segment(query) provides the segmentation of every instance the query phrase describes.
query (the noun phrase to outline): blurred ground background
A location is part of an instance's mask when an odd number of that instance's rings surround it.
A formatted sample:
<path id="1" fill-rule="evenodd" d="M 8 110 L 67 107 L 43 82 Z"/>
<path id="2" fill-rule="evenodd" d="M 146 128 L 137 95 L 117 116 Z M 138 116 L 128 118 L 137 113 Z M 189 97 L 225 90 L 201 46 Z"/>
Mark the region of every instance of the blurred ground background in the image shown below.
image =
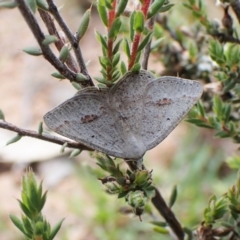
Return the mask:
<path id="1" fill-rule="evenodd" d="M 0 128 L 0 240 L 19 240 L 23 239 L 18 231 L 9 220 L 10 213 L 20 216 L 20 209 L 16 200 L 20 195 L 20 188 L 21 177 L 25 169 L 30 163 L 37 175 L 39 180 L 44 179 L 44 188 L 49 190 L 48 198 L 44 212 L 47 219 L 53 224 L 57 223 L 59 219 L 66 217 L 62 228 L 56 239 L 89 240 L 147 239 L 160 239 L 160 234 L 152 232 L 152 227 L 148 222 L 153 219 L 146 215 L 143 216 L 143 222 L 139 222 L 138 218 L 131 216 L 125 216 L 119 213 L 119 209 L 124 206 L 124 201 L 116 200 L 115 196 L 109 196 L 104 192 L 104 188 L 96 178 L 95 173 L 96 165 L 87 152 L 83 152 L 76 158 L 68 160 L 68 155 L 59 154 L 60 146 L 29 138 L 24 138 L 20 141 L 6 147 L 5 143 L 16 134 Z M 227 140 L 215 140 L 211 131 L 203 131 L 189 124 L 181 123 L 160 145 L 145 155 L 145 161 L 148 168 L 153 170 L 153 179 L 167 201 L 173 185 L 177 184 L 179 188 L 179 197 L 174 209 L 177 217 L 184 226 L 193 226 L 201 222 L 203 209 L 207 204 L 207 200 L 213 192 L 220 195 L 224 193 L 235 182 L 236 174 L 230 172 L 223 163 L 227 156 L 231 155 L 238 147 Z M 46 112 L 72 96 L 76 91 L 67 80 L 60 82 L 49 75 L 56 70 L 41 57 L 32 57 L 22 52 L 23 47 L 35 46 L 36 42 L 18 10 L 0 10 L 0 108 L 4 112 L 7 121 L 27 129 L 37 130 L 39 123 Z M 86 61 L 91 60 L 88 69 L 92 76 L 98 76 L 100 68 L 97 55 L 101 51 L 94 35 L 94 29 L 104 33 L 103 26 L 96 13 L 93 12 L 90 27 L 81 44 L 83 55 Z M 64 5 L 61 12 L 73 32 L 78 26 L 84 9 L 77 0 L 71 1 L 55 0 L 58 6 Z M 176 19 L 185 17 L 186 11 L 180 6 L 182 1 L 171 1 L 177 3 L 175 10 Z M 213 18 L 221 16 L 221 9 L 215 7 L 215 1 L 211 0 L 209 9 Z M 161 219 L 156 212 L 155 219 Z"/>

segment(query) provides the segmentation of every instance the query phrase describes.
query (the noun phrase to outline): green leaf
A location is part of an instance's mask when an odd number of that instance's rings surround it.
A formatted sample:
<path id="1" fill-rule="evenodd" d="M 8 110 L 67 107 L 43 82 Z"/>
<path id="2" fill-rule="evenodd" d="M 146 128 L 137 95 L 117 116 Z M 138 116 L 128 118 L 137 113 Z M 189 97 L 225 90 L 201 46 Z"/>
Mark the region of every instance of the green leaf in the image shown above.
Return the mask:
<path id="1" fill-rule="evenodd" d="M 43 10 L 48 11 L 49 9 L 49 7 L 46 1 L 44 0 L 36 0 L 37 6 L 38 7 Z"/>
<path id="2" fill-rule="evenodd" d="M 44 40 L 42 42 L 43 45 L 49 45 L 49 44 L 57 42 L 59 39 L 58 40 L 57 36 L 53 35 L 46 35 Z"/>
<path id="3" fill-rule="evenodd" d="M 47 190 L 43 195 L 40 201 L 39 207 L 38 210 L 40 212 L 44 206 L 46 201 L 47 195 Z"/>
<path id="4" fill-rule="evenodd" d="M 102 45 L 105 49 L 108 49 L 108 47 L 107 43 L 105 39 L 101 34 L 96 31 L 95 30 L 95 34 L 97 39 Z"/>
<path id="5" fill-rule="evenodd" d="M 123 42 L 123 49 L 129 60 L 131 58 L 130 49 L 129 43 L 127 39 L 124 39 Z"/>
<path id="6" fill-rule="evenodd" d="M 165 227 L 161 227 L 157 226 L 159 227 L 154 227 L 153 230 L 159 233 L 164 234 L 164 235 L 169 234 L 169 233 L 168 229 L 164 228 Z"/>
<path id="7" fill-rule="evenodd" d="M 136 11 L 133 11 L 130 16 L 130 26 L 129 31 L 131 42 L 133 42 L 134 36 L 134 23 L 135 19 Z"/>
<path id="8" fill-rule="evenodd" d="M 116 38 L 118 34 L 122 23 L 120 18 L 119 17 L 115 19 L 112 25 L 110 31 L 109 29 L 108 35 L 109 39 L 114 39 Z"/>
<path id="9" fill-rule="evenodd" d="M 150 40 L 152 35 L 152 32 L 149 32 L 145 38 L 143 40 L 139 46 L 137 51 L 139 52 L 143 50 Z"/>
<path id="10" fill-rule="evenodd" d="M 177 198 L 177 187 L 175 184 L 174 186 L 171 193 L 169 202 L 169 206 L 171 209 L 174 204 Z"/>
<path id="11" fill-rule="evenodd" d="M 215 128 L 214 127 L 204 121 L 200 119 L 195 119 L 193 118 L 191 119 L 192 118 L 186 120 L 186 121 L 194 124 L 198 126 L 207 128 L 211 129 Z"/>
<path id="12" fill-rule="evenodd" d="M 38 47 L 26 47 L 28 48 L 24 48 L 23 51 L 30 55 L 37 56 L 43 55 L 42 54 L 42 50 Z"/>
<path id="13" fill-rule="evenodd" d="M 139 72 L 141 68 L 141 67 L 140 63 L 135 63 L 131 69 L 129 70 L 132 72 Z"/>
<path id="14" fill-rule="evenodd" d="M 14 215 L 10 214 L 9 216 L 14 225 L 25 235 L 25 231 L 22 221 Z"/>
<path id="15" fill-rule="evenodd" d="M 144 29 L 144 16 L 142 11 L 137 11 L 135 15 L 133 27 L 134 30 L 139 33 L 142 33 Z"/>
<path id="16" fill-rule="evenodd" d="M 64 63 L 67 59 L 70 53 L 70 51 L 69 47 L 64 45 L 61 49 L 59 55 L 59 60 L 63 62 Z"/>
<path id="17" fill-rule="evenodd" d="M 20 140 L 22 137 L 21 135 L 17 134 L 16 136 L 9 140 L 6 144 L 6 146 L 16 142 Z"/>
<path id="18" fill-rule="evenodd" d="M 114 82 L 119 79 L 120 75 L 121 75 L 119 71 L 118 71 L 112 76 L 112 80 L 110 81 Z"/>
<path id="19" fill-rule="evenodd" d="M 240 169 L 240 156 L 234 155 L 236 156 L 234 156 L 227 158 L 226 163 L 227 161 L 228 166 L 233 169 Z"/>
<path id="20" fill-rule="evenodd" d="M 225 122 L 228 122 L 230 117 L 231 111 L 231 105 L 229 104 L 225 104 L 224 108 L 223 111 L 224 109 L 223 117 Z"/>
<path id="21" fill-rule="evenodd" d="M 168 226 L 166 222 L 154 221 L 150 221 L 150 223 L 156 226 L 163 227 L 167 227 Z"/>
<path id="22" fill-rule="evenodd" d="M 84 36 L 88 28 L 91 16 L 91 8 L 87 10 L 84 14 L 81 20 L 81 22 L 77 32 L 77 37 L 80 41 L 81 40 L 83 36 Z"/>
<path id="23" fill-rule="evenodd" d="M 63 75 L 58 72 L 55 72 L 50 75 L 54 77 L 62 80 L 62 79 L 66 79 Z"/>
<path id="24" fill-rule="evenodd" d="M 155 1 L 151 4 L 151 5 L 149 9 L 147 19 L 148 17 L 148 19 L 152 17 L 159 12 L 165 1 L 166 0 L 157 0 Z"/>
<path id="25" fill-rule="evenodd" d="M 126 74 L 127 70 L 127 68 L 124 62 L 122 61 L 121 60 L 120 68 L 122 75 Z"/>
<path id="26" fill-rule="evenodd" d="M 174 4 L 168 4 L 166 5 L 161 7 L 159 11 L 160 12 L 165 12 L 169 10 L 170 8 L 174 6 Z"/>
<path id="27" fill-rule="evenodd" d="M 135 61 L 135 65 L 137 63 L 139 63 L 141 56 L 141 52 L 142 51 L 138 52 L 137 53 Z"/>
<path id="28" fill-rule="evenodd" d="M 3 1 L 5 2 L 0 2 L 0 8 L 8 8 L 10 9 L 14 8 L 18 6 L 18 3 L 14 2 L 16 1 L 9 2 L 11 1 Z"/>
<path id="29" fill-rule="evenodd" d="M 72 151 L 69 157 L 70 158 L 77 156 L 81 153 L 81 150 L 77 149 L 76 149 Z"/>
<path id="30" fill-rule="evenodd" d="M 43 234 L 44 225 L 43 222 L 39 221 L 37 223 L 36 221 L 35 228 L 35 236 L 42 236 Z M 38 237 L 35 237 L 35 239 L 38 239 Z"/>
<path id="31" fill-rule="evenodd" d="M 225 93 L 233 89 L 237 83 L 238 82 L 234 79 L 229 79 L 229 80 L 224 82 L 224 86 L 223 91 Z"/>
<path id="32" fill-rule="evenodd" d="M 116 14 L 116 17 L 119 17 L 124 11 L 127 5 L 128 1 L 129 0 L 120 0 L 118 3 Z"/>
<path id="33" fill-rule="evenodd" d="M 188 3 L 183 3 L 183 6 L 191 10 L 192 10 L 192 9 L 191 5 L 187 4 Z"/>
<path id="34" fill-rule="evenodd" d="M 40 198 L 38 198 L 38 190 L 37 186 L 36 186 L 34 181 L 30 181 L 29 184 L 30 190 L 29 199 L 32 206 L 35 210 L 38 210 L 39 208 Z"/>
<path id="35" fill-rule="evenodd" d="M 104 56 L 100 56 L 102 57 L 99 57 L 99 60 L 101 64 L 104 69 L 107 67 L 110 67 L 112 65 L 111 61 L 108 57 Z"/>
<path id="36" fill-rule="evenodd" d="M 60 153 L 64 153 L 65 149 L 68 145 L 68 143 L 66 141 L 62 146 L 60 150 Z"/>
<path id="37" fill-rule="evenodd" d="M 122 39 L 120 39 L 114 47 L 113 51 L 113 55 L 117 53 L 119 50 L 120 44 L 121 46 Z"/>
<path id="38" fill-rule="evenodd" d="M 60 220 L 53 228 L 50 234 L 49 239 L 50 240 L 52 240 L 56 235 L 60 229 L 63 221 L 64 221 L 65 217 L 64 219 Z"/>
<path id="39" fill-rule="evenodd" d="M 154 42 L 151 44 L 151 51 L 159 47 L 164 38 L 159 38 L 161 39 L 158 39 Z"/>
<path id="40" fill-rule="evenodd" d="M 78 83 L 74 82 L 71 82 L 72 86 L 77 90 L 79 91 L 81 88 L 81 87 Z"/>
<path id="41" fill-rule="evenodd" d="M 24 203 L 19 200 L 18 201 L 21 209 L 24 213 L 29 219 L 32 219 L 32 214 L 31 213 Z"/>
<path id="42" fill-rule="evenodd" d="M 105 3 L 105 7 L 109 9 L 110 10 L 114 9 L 113 8 L 112 5 L 112 1 L 110 1 L 106 0 Z"/>
<path id="43" fill-rule="evenodd" d="M 118 53 L 114 55 L 112 65 L 114 67 L 119 63 L 120 59 L 120 53 Z"/>
<path id="44" fill-rule="evenodd" d="M 122 198 L 126 196 L 127 196 L 128 192 L 126 191 L 122 192 L 121 191 L 118 195 L 118 198 Z"/>
<path id="45" fill-rule="evenodd" d="M 43 122 L 40 122 L 38 128 L 38 134 L 41 135 L 42 135 L 43 131 Z"/>
<path id="46" fill-rule="evenodd" d="M 38 187 L 37 194 L 38 192 L 38 198 L 40 199 L 42 196 L 42 185 L 43 181 L 41 181 Z"/>
<path id="47" fill-rule="evenodd" d="M 107 10 L 105 6 L 102 6 L 99 2 L 97 5 L 98 12 L 101 19 L 105 26 L 108 27 L 108 19 Z"/>
<path id="48" fill-rule="evenodd" d="M 33 228 L 29 219 L 24 215 L 22 215 L 22 220 L 24 227 L 25 231 L 28 235 L 29 237 L 30 235 L 30 239 L 33 234 Z"/>
<path id="49" fill-rule="evenodd" d="M 37 7 L 37 5 L 36 0 L 25 0 L 26 3 L 33 13 L 36 13 Z"/>
<path id="50" fill-rule="evenodd" d="M 214 95 L 213 102 L 213 110 L 217 117 L 221 120 L 221 117 L 223 113 L 223 104 L 221 99 L 218 95 Z"/>
<path id="51" fill-rule="evenodd" d="M 86 76 L 79 72 L 79 73 L 76 74 L 76 80 L 80 82 L 85 81 L 87 80 Z"/>
<path id="52" fill-rule="evenodd" d="M 205 117 L 205 110 L 204 109 L 201 101 L 198 101 L 197 106 L 198 111 L 199 109 L 200 114 L 204 119 Z"/>
<path id="53" fill-rule="evenodd" d="M 0 120 L 4 120 L 5 122 L 5 117 L 3 112 L 0 108 Z"/>
<path id="54" fill-rule="evenodd" d="M 226 138 L 230 137 L 230 134 L 228 132 L 224 131 L 220 131 L 213 136 L 221 138 Z"/>

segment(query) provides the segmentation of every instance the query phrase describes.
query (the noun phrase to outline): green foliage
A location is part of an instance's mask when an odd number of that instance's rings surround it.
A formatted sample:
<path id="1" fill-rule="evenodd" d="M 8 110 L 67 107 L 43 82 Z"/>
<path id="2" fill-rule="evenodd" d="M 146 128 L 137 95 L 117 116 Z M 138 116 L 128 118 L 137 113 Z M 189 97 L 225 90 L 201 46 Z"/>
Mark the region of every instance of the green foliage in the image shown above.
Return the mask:
<path id="1" fill-rule="evenodd" d="M 23 51 L 29 54 L 29 55 L 38 56 L 42 55 L 42 50 L 38 47 L 26 47 L 28 48 L 24 48 Z"/>
<path id="2" fill-rule="evenodd" d="M 154 16 L 155 14 L 156 16 L 156 13 L 160 11 L 162 7 L 165 2 L 165 0 L 158 0 L 160 1 L 155 1 L 152 3 L 148 12 L 148 18 L 150 18 Z M 170 7 L 167 8 L 170 9 Z"/>
<path id="3" fill-rule="evenodd" d="M 65 62 L 67 59 L 70 53 L 70 48 L 69 47 L 65 45 L 65 46 L 62 47 L 59 54 L 59 60 L 63 62 Z"/>
<path id="4" fill-rule="evenodd" d="M 88 9 L 84 14 L 81 20 L 81 22 L 78 28 L 77 33 L 77 37 L 80 41 L 82 38 L 85 34 L 88 28 L 90 20 L 91 9 Z"/>
<path id="5" fill-rule="evenodd" d="M 49 9 L 47 2 L 44 0 L 36 0 L 37 7 L 43 10 L 48 11 Z"/>
<path id="6" fill-rule="evenodd" d="M 0 108 L 0 120 L 4 120 L 5 122 L 5 117 L 3 112 Z"/>
<path id="7" fill-rule="evenodd" d="M 50 225 L 42 215 L 41 211 L 45 204 L 47 196 L 47 192 L 43 193 L 42 186 L 42 182 L 38 185 L 33 172 L 30 170 L 22 177 L 22 187 L 21 200 L 18 200 L 21 209 L 23 213 L 21 219 L 20 219 L 14 215 L 10 215 L 10 218 L 14 225 L 22 232 L 26 239 L 33 239 L 50 240 L 54 239 L 54 238 L 60 229 L 64 219 L 59 221 L 52 229 Z"/>
<path id="8" fill-rule="evenodd" d="M 151 178 L 151 174 L 148 170 L 144 170 L 133 172 L 129 170 L 125 171 L 121 169 L 119 165 L 115 163 L 112 158 L 107 155 L 99 154 L 95 156 L 98 161 L 97 163 L 102 169 L 111 175 L 103 178 L 99 178 L 106 188 L 109 193 L 113 194 L 117 194 L 119 198 L 125 197 L 126 202 L 131 206 L 136 214 L 140 216 L 143 212 L 146 205 L 148 199 L 154 196 L 155 190 L 152 184 Z"/>
<path id="9" fill-rule="evenodd" d="M 16 142 L 20 140 L 22 137 L 20 134 L 17 134 L 16 136 L 9 140 L 6 144 L 6 146 Z"/>
<path id="10" fill-rule="evenodd" d="M 0 4 L 0 8 L 9 8 L 9 9 L 17 7 L 19 5 L 14 1 L 2 1 Z"/>
<path id="11" fill-rule="evenodd" d="M 49 45 L 49 44 L 57 42 L 59 39 L 54 35 L 46 35 L 45 38 L 42 43 L 44 45 Z"/>

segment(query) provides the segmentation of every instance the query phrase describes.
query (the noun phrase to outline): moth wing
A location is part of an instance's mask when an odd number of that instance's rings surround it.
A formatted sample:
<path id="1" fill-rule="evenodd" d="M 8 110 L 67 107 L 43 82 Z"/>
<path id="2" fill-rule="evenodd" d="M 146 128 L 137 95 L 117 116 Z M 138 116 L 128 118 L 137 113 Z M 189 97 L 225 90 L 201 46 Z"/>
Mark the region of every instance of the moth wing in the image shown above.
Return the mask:
<path id="1" fill-rule="evenodd" d="M 89 147 L 113 156 L 126 158 L 124 149 L 126 148 L 126 144 L 120 133 L 124 130 L 120 128 L 122 124 L 118 124 L 118 113 L 109 108 L 107 100 L 108 98 L 108 91 L 100 91 L 93 88 L 89 88 L 79 92 L 79 93 L 72 98 L 66 101 L 46 114 L 44 117 L 44 121 L 49 128 L 61 135 L 81 143 Z"/>
<path id="2" fill-rule="evenodd" d="M 166 138 L 169 134 L 179 123 L 190 110 L 194 106 L 201 96 L 203 89 L 201 83 L 197 81 L 188 80 L 175 77 L 161 77 L 148 84 L 146 91 L 143 97 L 144 99 L 144 107 L 141 125 L 141 138 L 144 144 L 146 144 L 147 150 L 151 149 L 157 145 Z"/>

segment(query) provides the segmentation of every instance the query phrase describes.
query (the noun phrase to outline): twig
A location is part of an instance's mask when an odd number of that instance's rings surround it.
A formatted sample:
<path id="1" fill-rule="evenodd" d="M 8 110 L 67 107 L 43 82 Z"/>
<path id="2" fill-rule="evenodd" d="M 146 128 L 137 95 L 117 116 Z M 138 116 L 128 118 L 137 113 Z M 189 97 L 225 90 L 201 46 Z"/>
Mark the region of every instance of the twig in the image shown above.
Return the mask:
<path id="1" fill-rule="evenodd" d="M 237 17 L 239 22 L 240 22 L 240 0 L 234 0 L 236 1 L 233 0 L 229 2 L 231 3 L 230 4 Z"/>
<path id="2" fill-rule="evenodd" d="M 169 225 L 170 227 L 174 232 L 178 238 L 179 240 L 183 240 L 184 238 L 184 232 L 180 224 L 176 218 L 174 214 L 171 210 L 167 205 L 161 195 L 157 188 L 155 188 L 155 195 L 152 199 L 152 203 L 153 203 L 155 207 L 163 217 Z"/>
<path id="3" fill-rule="evenodd" d="M 56 28 L 53 20 L 51 16 L 48 12 L 44 11 L 45 10 L 38 9 L 40 15 L 47 28 L 50 35 L 54 35 L 58 37 L 59 41 L 57 41 L 54 43 L 59 52 L 62 48 L 64 46 L 65 42 L 59 34 L 59 33 Z M 65 63 L 66 63 L 68 67 L 76 73 L 79 72 L 79 69 L 75 61 L 71 55 L 71 53 L 70 53 Z"/>
<path id="4" fill-rule="evenodd" d="M 43 45 L 42 42 L 45 38 L 44 34 L 41 30 L 38 23 L 33 14 L 29 8 L 26 4 L 24 0 L 16 0 L 17 4 L 18 2 L 18 7 L 21 13 L 28 25 L 36 39 L 42 51 L 45 58 L 63 75 L 68 79 L 71 81 L 76 81 L 76 73 L 73 72 L 56 57 L 51 50 L 48 45 Z"/>
<path id="5" fill-rule="evenodd" d="M 81 70 L 81 73 L 85 75 L 89 86 L 94 86 L 94 84 L 88 72 L 85 64 L 79 44 L 76 38 L 71 32 L 69 28 L 61 16 L 55 4 L 52 0 L 47 0 L 49 6 L 49 10 L 50 12 L 58 23 L 61 28 L 66 35 L 70 42 L 73 49 L 79 66 Z"/>
<path id="6" fill-rule="evenodd" d="M 93 149 L 91 149 L 88 147 L 80 143 L 74 142 L 64 139 L 44 133 L 41 136 L 38 132 L 30 130 L 23 129 L 16 126 L 12 124 L 5 121 L 0 121 L 0 128 L 6 129 L 17 133 L 22 136 L 26 136 L 34 138 L 39 139 L 57 144 L 62 145 L 66 143 L 68 148 L 73 148 L 83 150 L 93 151 Z"/>
<path id="7" fill-rule="evenodd" d="M 178 238 L 178 240 L 183 240 L 184 238 L 184 232 L 180 224 L 176 218 L 174 214 L 168 206 L 162 197 L 158 189 L 156 187 L 155 190 L 155 195 L 151 200 L 153 204 L 158 211 L 166 221 L 175 234 Z M 130 168 L 130 169 L 134 171 L 138 170 L 137 162 L 126 160 L 126 162 Z M 146 169 L 144 165 L 142 165 L 142 169 Z"/>
<path id="8" fill-rule="evenodd" d="M 240 40 L 237 39 L 229 35 L 227 35 L 223 33 L 215 33 L 210 35 L 212 36 L 217 39 L 218 39 L 219 42 L 224 43 L 228 43 L 226 42 L 232 43 L 236 43 L 240 44 Z"/>
<path id="9" fill-rule="evenodd" d="M 166 16 L 165 16 L 158 14 L 156 16 L 156 22 L 162 26 L 165 30 L 169 32 L 170 36 L 180 44 L 182 50 L 186 50 L 186 49 L 182 43 L 183 42 L 179 41 L 179 39 L 176 33 L 169 27 L 167 23 L 167 19 Z"/>

